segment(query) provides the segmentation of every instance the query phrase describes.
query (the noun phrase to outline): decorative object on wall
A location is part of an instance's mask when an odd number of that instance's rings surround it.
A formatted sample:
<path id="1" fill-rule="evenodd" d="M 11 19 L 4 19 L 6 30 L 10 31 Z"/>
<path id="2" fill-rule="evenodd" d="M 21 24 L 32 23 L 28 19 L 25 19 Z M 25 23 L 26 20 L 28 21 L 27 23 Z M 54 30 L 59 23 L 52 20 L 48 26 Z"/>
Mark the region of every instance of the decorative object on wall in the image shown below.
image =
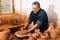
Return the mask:
<path id="1" fill-rule="evenodd" d="M 1 10 L 2 14 L 6 14 L 13 13 L 13 1 L 11 0 L 1 0 Z"/>

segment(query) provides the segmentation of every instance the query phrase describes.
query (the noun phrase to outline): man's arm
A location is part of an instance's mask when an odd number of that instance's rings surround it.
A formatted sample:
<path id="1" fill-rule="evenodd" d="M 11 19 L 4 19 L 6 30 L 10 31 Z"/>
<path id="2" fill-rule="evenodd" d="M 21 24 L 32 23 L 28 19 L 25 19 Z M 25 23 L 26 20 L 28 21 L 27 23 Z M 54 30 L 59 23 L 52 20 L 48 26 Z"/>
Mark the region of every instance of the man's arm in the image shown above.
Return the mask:
<path id="1" fill-rule="evenodd" d="M 40 17 L 37 21 L 35 25 L 31 28 L 28 30 L 31 31 L 39 27 L 40 25 L 41 27 L 44 20 L 43 17 L 44 19 L 44 15 L 41 14 L 39 17 Z M 42 15 L 42 16 L 41 17 L 41 15 Z"/>
<path id="2" fill-rule="evenodd" d="M 28 29 L 27 28 L 29 25 L 29 23 L 26 23 L 24 27 L 24 29 Z"/>
<path id="3" fill-rule="evenodd" d="M 29 33 L 30 32 L 35 29 L 39 27 L 39 26 L 40 25 L 37 24 L 33 25 L 33 27 L 29 29 Z"/>
<path id="4" fill-rule="evenodd" d="M 31 25 L 32 19 L 32 12 L 31 12 L 27 22 L 24 27 L 25 30 L 29 25 L 30 23 Z"/>

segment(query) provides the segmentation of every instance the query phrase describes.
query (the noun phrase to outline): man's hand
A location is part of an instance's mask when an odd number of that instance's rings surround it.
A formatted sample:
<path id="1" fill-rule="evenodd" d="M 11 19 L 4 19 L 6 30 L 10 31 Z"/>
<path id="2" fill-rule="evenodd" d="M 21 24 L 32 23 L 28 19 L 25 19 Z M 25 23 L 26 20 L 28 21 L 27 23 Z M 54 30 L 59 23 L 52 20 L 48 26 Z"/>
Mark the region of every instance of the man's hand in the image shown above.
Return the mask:
<path id="1" fill-rule="evenodd" d="M 31 31 L 36 29 L 40 26 L 38 24 L 34 24 L 36 25 L 32 25 L 34 26 L 28 30 Z"/>
<path id="2" fill-rule="evenodd" d="M 26 30 L 26 26 L 24 26 L 23 29 Z"/>
<path id="3" fill-rule="evenodd" d="M 26 30 L 29 25 L 29 23 L 26 23 L 23 29 Z"/>
<path id="4" fill-rule="evenodd" d="M 23 34 L 26 34 L 31 32 L 28 30 L 23 30 Z"/>

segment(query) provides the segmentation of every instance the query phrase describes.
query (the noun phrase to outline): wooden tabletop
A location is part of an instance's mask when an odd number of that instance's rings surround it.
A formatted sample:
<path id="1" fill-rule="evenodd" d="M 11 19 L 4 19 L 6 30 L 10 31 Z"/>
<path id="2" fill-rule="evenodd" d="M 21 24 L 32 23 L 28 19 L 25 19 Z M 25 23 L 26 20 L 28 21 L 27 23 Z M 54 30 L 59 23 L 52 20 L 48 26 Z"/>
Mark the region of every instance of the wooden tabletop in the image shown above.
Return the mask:
<path id="1" fill-rule="evenodd" d="M 5 24 L 7 25 L 2 25 L 1 24 L 0 29 L 6 29 L 18 27 L 23 27 L 24 25 L 25 24 L 17 25 L 11 25 Z"/>

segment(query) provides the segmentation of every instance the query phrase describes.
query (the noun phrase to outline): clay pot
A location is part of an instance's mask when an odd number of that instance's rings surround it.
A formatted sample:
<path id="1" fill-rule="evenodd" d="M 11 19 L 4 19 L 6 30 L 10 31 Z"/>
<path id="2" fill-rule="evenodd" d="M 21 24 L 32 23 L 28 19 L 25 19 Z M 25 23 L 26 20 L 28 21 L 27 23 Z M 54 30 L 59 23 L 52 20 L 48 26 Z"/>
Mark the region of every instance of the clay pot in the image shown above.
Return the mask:
<path id="1" fill-rule="evenodd" d="M 36 39 L 39 40 L 44 40 L 46 39 L 40 38 Z"/>
<path id="2" fill-rule="evenodd" d="M 49 33 L 51 38 L 53 39 L 51 40 L 55 40 L 57 38 L 57 34 L 55 28 L 54 27 L 54 23 L 50 23 L 49 26 L 48 30 L 45 32 L 48 32 Z"/>
<path id="3" fill-rule="evenodd" d="M 35 33 L 37 33 L 41 31 L 39 29 L 35 29 Z"/>
<path id="4" fill-rule="evenodd" d="M 44 33 L 41 35 L 41 39 L 45 40 L 49 37 L 48 34 Z"/>
<path id="5" fill-rule="evenodd" d="M 35 40 L 35 38 L 31 37 L 27 40 Z"/>
<path id="6" fill-rule="evenodd" d="M 35 29 L 35 33 L 29 35 L 29 40 L 34 40 L 40 37 L 40 33 L 41 34 L 39 29 Z"/>
<path id="7" fill-rule="evenodd" d="M 27 40 L 35 40 L 35 39 L 32 35 L 32 34 L 27 35 L 29 36 L 29 39 Z"/>
<path id="8" fill-rule="evenodd" d="M 0 32 L 0 40 L 8 40 L 8 39 L 10 35 L 10 30 L 9 29 L 5 30 L 1 29 Z"/>
<path id="9" fill-rule="evenodd" d="M 57 34 L 55 30 L 49 34 L 51 34 L 51 36 L 52 40 L 56 40 L 57 36 Z"/>
<path id="10" fill-rule="evenodd" d="M 40 34 L 38 33 L 34 33 L 29 35 L 29 40 L 34 40 L 40 37 Z"/>
<path id="11" fill-rule="evenodd" d="M 57 34 L 60 34 L 60 27 L 58 27 L 54 30 L 56 30 Z"/>
<path id="12" fill-rule="evenodd" d="M 32 37 L 37 38 L 41 37 L 40 36 L 40 33 L 34 33 L 33 32 Z"/>

